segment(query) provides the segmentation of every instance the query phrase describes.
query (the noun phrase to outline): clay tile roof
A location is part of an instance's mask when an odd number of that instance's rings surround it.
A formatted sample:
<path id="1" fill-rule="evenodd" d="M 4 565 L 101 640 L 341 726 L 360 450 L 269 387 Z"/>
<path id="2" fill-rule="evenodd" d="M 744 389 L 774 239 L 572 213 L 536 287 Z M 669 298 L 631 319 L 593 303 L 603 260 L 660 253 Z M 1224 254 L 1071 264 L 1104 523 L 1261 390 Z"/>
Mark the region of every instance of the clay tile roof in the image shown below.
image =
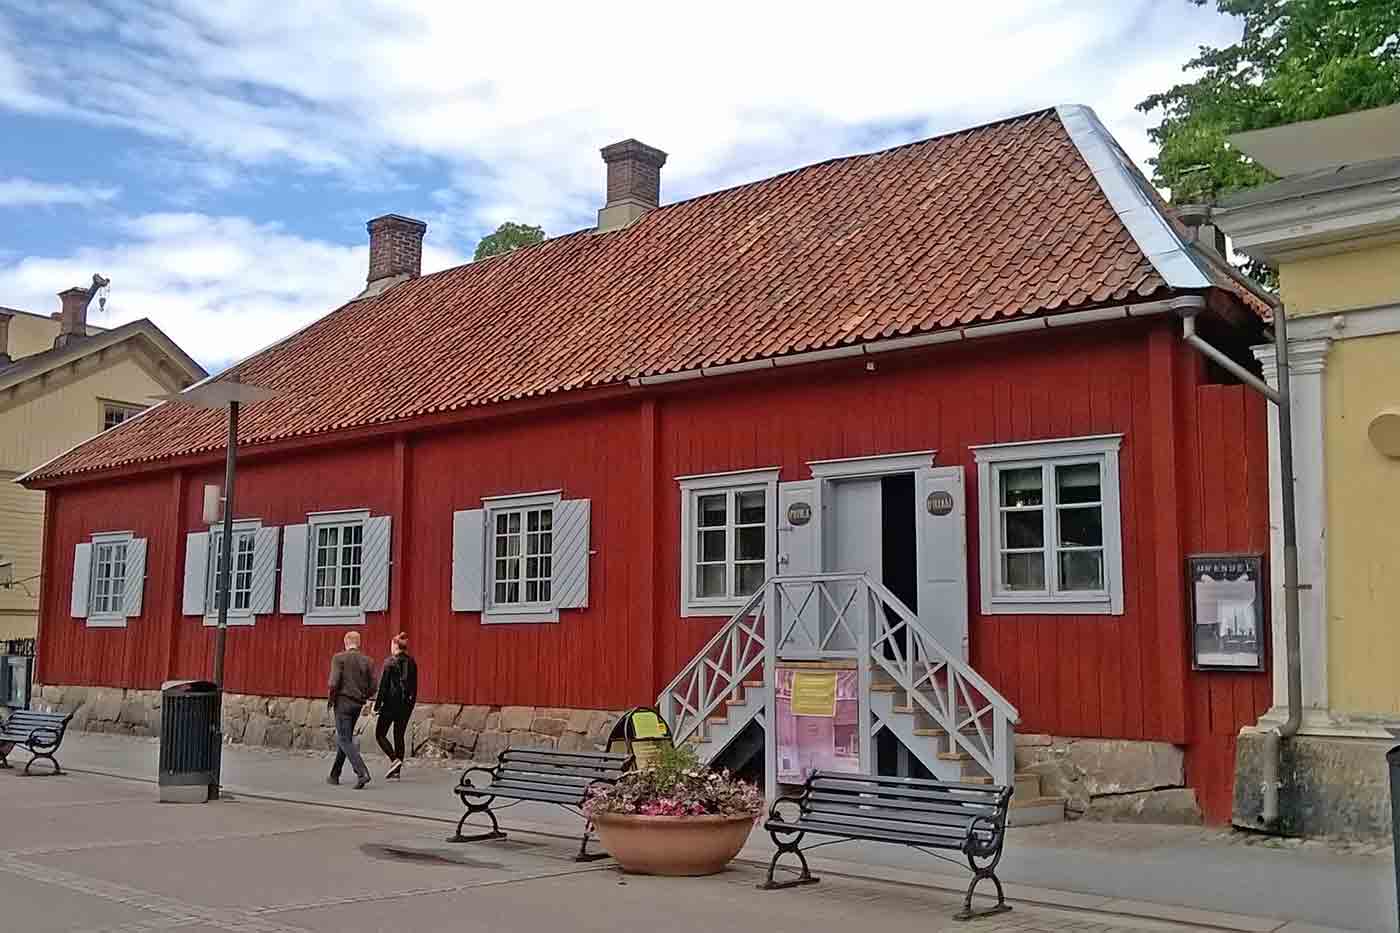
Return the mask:
<path id="1" fill-rule="evenodd" d="M 255 444 L 401 420 L 432 413 L 620 383 L 633 378 L 726 364 L 1159 296 L 1171 287 L 1130 233 L 1085 157 L 1082 126 L 1075 139 L 1068 109 L 1039 112 L 866 155 L 839 158 L 653 210 L 629 227 L 602 234 L 585 231 L 405 282 L 375 297 L 349 302 L 309 327 L 234 367 L 242 381 L 281 391 L 280 397 L 245 407 L 239 443 Z M 31 473 L 35 481 L 223 448 L 224 414 L 166 404 L 93 439 Z"/>

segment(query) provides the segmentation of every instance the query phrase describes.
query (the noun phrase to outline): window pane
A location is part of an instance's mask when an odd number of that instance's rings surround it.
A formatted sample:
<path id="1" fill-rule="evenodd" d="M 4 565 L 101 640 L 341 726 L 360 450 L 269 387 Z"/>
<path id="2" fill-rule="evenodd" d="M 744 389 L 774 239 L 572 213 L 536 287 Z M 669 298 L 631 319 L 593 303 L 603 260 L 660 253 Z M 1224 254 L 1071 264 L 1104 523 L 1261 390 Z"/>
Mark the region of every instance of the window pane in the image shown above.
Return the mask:
<path id="1" fill-rule="evenodd" d="M 726 532 L 721 531 L 700 531 L 700 561 L 705 563 L 714 562 L 721 562 L 725 560 Z"/>
<path id="2" fill-rule="evenodd" d="M 507 528 L 510 533 L 515 534 L 519 533 L 521 529 L 521 512 L 511 512 L 507 514 Z"/>
<path id="3" fill-rule="evenodd" d="M 1063 552 L 1059 554 L 1060 590 L 1064 591 L 1085 590 L 1104 590 L 1103 555 L 1102 550 Z"/>
<path id="4" fill-rule="evenodd" d="M 497 604 L 502 604 L 506 602 L 507 584 L 503 582 L 496 582 L 494 590 L 494 602 Z"/>
<path id="5" fill-rule="evenodd" d="M 1059 545 L 1064 546 L 1103 546 L 1102 507 L 1092 506 L 1062 509 L 1058 511 L 1059 535 Z"/>
<path id="6" fill-rule="evenodd" d="M 498 535 L 504 534 L 508 532 L 508 515 L 505 513 L 498 513 L 495 518 L 495 528 Z"/>
<path id="7" fill-rule="evenodd" d="M 697 524 L 701 527 L 725 526 L 726 522 L 726 505 L 727 495 L 721 493 L 697 497 Z"/>
<path id="8" fill-rule="evenodd" d="M 1044 555 L 1037 553 L 1027 554 L 1004 554 L 1002 558 L 1003 566 L 1003 587 L 1009 591 L 1021 590 L 1036 591 L 1045 590 Z"/>
<path id="9" fill-rule="evenodd" d="M 1043 511 L 1037 510 L 1022 512 L 1003 512 L 1003 547 L 1008 549 L 1031 548 L 1039 548 L 1044 546 L 1044 530 Z"/>
<path id="10" fill-rule="evenodd" d="M 539 583 L 534 580 L 528 580 L 525 585 L 525 602 L 535 602 L 539 601 Z"/>
<path id="11" fill-rule="evenodd" d="M 737 531 L 736 560 L 762 560 L 765 555 L 765 528 L 761 526 L 739 528 Z"/>
<path id="12" fill-rule="evenodd" d="M 540 582 L 540 601 L 547 602 L 551 600 L 552 596 L 552 583 L 550 579 L 546 578 Z"/>
<path id="13" fill-rule="evenodd" d="M 1043 503 L 1042 470 L 1038 467 L 1005 470 L 1000 472 L 1001 498 L 1001 506 L 1037 506 Z"/>
<path id="14" fill-rule="evenodd" d="M 721 565 L 705 565 L 697 568 L 697 597 L 722 597 L 726 595 L 725 588 L 725 567 Z"/>
<path id="15" fill-rule="evenodd" d="M 1060 466 L 1056 467 L 1057 501 L 1060 505 L 1088 502 L 1097 502 L 1101 500 L 1100 481 L 1100 469 L 1098 464 L 1091 463 Z"/>
<path id="16" fill-rule="evenodd" d="M 737 566 L 737 595 L 744 596 L 750 595 L 758 590 L 762 586 L 765 572 L 765 564 L 741 564 Z"/>
<path id="17" fill-rule="evenodd" d="M 753 490 L 738 493 L 737 518 L 738 524 L 754 524 L 763 523 L 765 519 L 765 492 L 761 490 Z"/>

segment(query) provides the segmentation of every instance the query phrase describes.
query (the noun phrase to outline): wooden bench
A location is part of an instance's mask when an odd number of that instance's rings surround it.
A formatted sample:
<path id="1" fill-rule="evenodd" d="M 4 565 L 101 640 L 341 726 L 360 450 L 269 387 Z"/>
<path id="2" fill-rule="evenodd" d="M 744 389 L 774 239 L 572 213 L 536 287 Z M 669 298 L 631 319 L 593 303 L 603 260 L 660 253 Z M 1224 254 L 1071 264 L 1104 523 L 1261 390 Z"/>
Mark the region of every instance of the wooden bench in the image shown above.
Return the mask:
<path id="1" fill-rule="evenodd" d="M 777 798 L 765 825 L 778 849 L 770 863 L 764 890 L 815 883 L 800 845 L 807 834 L 832 838 L 808 848 L 840 842 L 860 840 L 906 845 L 948 861 L 955 861 L 930 850 L 961 852 L 973 874 L 958 920 L 1010 911 L 995 872 L 1003 848 L 1011 788 L 870 775 L 813 772 L 798 793 Z M 974 914 L 971 904 L 975 888 L 982 879 L 990 879 L 996 888 L 997 904 L 988 910 Z M 783 882 L 773 881 L 780 857 L 794 853 L 802 867 L 798 878 Z"/>
<path id="2" fill-rule="evenodd" d="M 583 816 L 582 808 L 591 788 L 597 785 L 614 783 L 633 764 L 631 755 L 581 752 L 565 752 L 541 749 L 508 749 L 500 753 L 495 767 L 470 767 L 464 771 L 454 791 L 467 809 L 449 842 L 470 842 L 505 838 L 496 817 L 493 804 L 498 798 L 513 801 L 509 806 L 526 801 L 556 804 Z M 492 823 L 490 831 L 469 837 L 463 836 L 462 831 L 467 820 L 476 813 L 485 813 Z M 607 857 L 606 853 L 587 853 L 587 847 L 592 831 L 592 822 L 585 817 L 585 828 L 576 861 L 591 861 Z M 489 783 L 479 786 L 472 781 L 472 774 L 488 775 Z"/>
<path id="3" fill-rule="evenodd" d="M 14 710 L 0 727 L 0 768 L 11 768 L 6 758 L 16 745 L 24 747 L 31 755 L 30 761 L 25 765 L 24 773 L 29 775 L 33 762 L 42 759 L 50 761 L 55 775 L 63 773 L 54 754 L 62 742 L 73 714 L 49 713 L 26 710 Z"/>

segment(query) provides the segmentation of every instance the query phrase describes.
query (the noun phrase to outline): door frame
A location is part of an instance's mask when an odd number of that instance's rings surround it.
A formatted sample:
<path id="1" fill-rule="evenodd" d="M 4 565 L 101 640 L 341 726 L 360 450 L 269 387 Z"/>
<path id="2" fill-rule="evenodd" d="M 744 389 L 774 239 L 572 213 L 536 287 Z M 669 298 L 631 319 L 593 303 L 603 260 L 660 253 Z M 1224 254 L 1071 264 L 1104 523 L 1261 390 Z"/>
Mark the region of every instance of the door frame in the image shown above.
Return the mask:
<path id="1" fill-rule="evenodd" d="M 846 479 L 873 478 L 905 473 L 918 474 L 920 470 L 933 468 L 938 450 L 922 450 L 870 456 L 812 461 L 808 462 L 814 483 L 813 508 L 816 528 L 813 546 L 819 562 L 824 566 L 826 555 L 825 507 L 827 487 L 830 482 Z"/>

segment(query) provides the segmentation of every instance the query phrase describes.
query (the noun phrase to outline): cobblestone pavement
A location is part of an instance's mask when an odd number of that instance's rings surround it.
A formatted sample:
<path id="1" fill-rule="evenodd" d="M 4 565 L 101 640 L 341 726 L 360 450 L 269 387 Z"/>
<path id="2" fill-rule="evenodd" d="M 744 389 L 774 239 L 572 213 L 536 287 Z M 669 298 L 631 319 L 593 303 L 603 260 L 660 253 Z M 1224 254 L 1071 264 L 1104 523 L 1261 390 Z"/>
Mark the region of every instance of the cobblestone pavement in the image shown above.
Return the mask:
<path id="1" fill-rule="evenodd" d="M 756 891 L 761 869 L 746 864 L 709 879 L 666 879 L 623 876 L 609 861 L 578 866 L 567 841 L 519 834 L 502 843 L 446 847 L 441 828 L 421 821 L 252 799 L 197 805 L 161 805 L 150 785 L 87 774 L 27 778 L 0 771 L 0 929 L 52 933 L 311 933 L 318 931 L 602 931 L 752 929 L 770 932 L 969 930 L 952 920 L 959 898 L 949 891 L 836 876 L 812 887 L 780 892 Z M 974 925 L 977 932 L 1187 930 L 1199 927 L 1091 912 L 1018 905 L 1014 911 Z"/>

